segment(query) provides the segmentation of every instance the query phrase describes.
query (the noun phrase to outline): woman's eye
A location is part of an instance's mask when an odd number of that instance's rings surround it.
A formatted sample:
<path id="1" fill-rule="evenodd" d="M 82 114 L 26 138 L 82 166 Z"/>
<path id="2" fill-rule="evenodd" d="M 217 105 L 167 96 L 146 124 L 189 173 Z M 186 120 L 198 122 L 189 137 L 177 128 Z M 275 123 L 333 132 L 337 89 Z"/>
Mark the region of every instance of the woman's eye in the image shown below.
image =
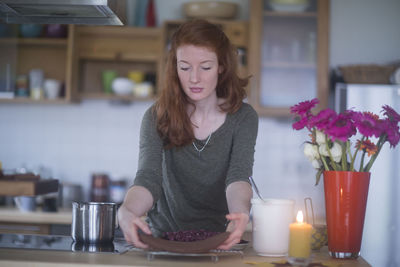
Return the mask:
<path id="1" fill-rule="evenodd" d="M 210 67 L 202 67 L 203 70 L 210 70 L 212 68 Z"/>
<path id="2" fill-rule="evenodd" d="M 189 70 L 189 67 L 181 67 L 179 68 L 183 71 L 185 71 Z"/>

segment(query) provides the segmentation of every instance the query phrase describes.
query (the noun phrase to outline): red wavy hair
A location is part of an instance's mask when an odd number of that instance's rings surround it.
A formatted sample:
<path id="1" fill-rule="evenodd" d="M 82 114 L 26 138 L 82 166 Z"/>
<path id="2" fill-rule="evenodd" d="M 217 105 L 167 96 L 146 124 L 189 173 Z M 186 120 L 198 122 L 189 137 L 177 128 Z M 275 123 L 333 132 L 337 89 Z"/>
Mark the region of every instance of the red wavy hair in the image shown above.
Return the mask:
<path id="1" fill-rule="evenodd" d="M 244 88 L 248 83 L 248 77 L 244 78 L 240 78 L 237 73 L 238 59 L 236 49 L 221 29 L 217 26 L 205 20 L 200 20 L 196 19 L 183 23 L 172 36 L 170 50 L 169 50 L 164 78 L 164 83 L 162 91 L 154 106 L 154 111 L 156 112 L 157 130 L 163 140 L 165 148 L 170 148 L 184 146 L 190 144 L 195 138 L 190 118 L 187 112 L 187 105 L 193 105 L 184 92 L 180 83 L 177 71 L 177 61 L 176 52 L 179 47 L 183 45 L 191 45 L 205 47 L 216 53 L 219 65 L 222 66 L 222 71 L 219 75 L 216 89 L 217 97 L 225 99 L 224 103 L 220 105 L 221 110 L 228 113 L 234 113 L 241 107 L 243 99 L 247 96 Z"/>

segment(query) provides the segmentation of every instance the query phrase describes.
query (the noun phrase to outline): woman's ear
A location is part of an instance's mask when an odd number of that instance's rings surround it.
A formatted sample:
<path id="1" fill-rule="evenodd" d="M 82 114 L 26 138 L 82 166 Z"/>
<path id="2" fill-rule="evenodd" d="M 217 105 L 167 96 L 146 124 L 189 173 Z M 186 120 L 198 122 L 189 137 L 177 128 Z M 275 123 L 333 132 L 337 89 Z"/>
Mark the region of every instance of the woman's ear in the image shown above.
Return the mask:
<path id="1" fill-rule="evenodd" d="M 221 65 L 219 65 L 218 70 L 218 74 L 220 74 L 224 71 L 224 67 Z"/>

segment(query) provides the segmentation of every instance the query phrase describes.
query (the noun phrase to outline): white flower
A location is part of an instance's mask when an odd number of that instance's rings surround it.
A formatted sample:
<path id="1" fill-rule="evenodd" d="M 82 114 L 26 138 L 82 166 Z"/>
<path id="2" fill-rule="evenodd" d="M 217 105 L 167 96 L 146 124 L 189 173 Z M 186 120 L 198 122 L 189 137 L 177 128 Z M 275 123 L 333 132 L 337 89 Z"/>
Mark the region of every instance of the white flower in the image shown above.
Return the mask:
<path id="1" fill-rule="evenodd" d="M 340 162 L 342 155 L 342 148 L 340 144 L 336 142 L 335 142 L 330 150 L 330 152 L 335 162 Z M 323 156 L 329 157 L 329 153 L 326 144 L 319 146 L 319 153 Z"/>
<path id="2" fill-rule="evenodd" d="M 342 155 L 342 148 L 340 144 L 336 142 L 335 142 L 332 148 L 331 149 L 331 153 L 333 158 L 336 163 L 340 162 Z"/>
<path id="3" fill-rule="evenodd" d="M 323 145 L 319 146 L 319 151 L 320 155 L 328 157 L 329 155 L 329 153 L 327 149 L 327 145 L 325 144 L 321 144 Z"/>
<path id="4" fill-rule="evenodd" d="M 311 161 L 316 160 L 314 159 L 319 159 L 320 157 L 318 150 L 318 147 L 315 145 L 309 144 L 311 143 L 306 143 L 304 147 L 304 153 L 307 158 Z"/>
<path id="5" fill-rule="evenodd" d="M 312 163 L 312 165 L 315 169 L 319 169 L 321 166 L 321 162 L 318 160 L 314 159 L 311 163 Z"/>
<path id="6" fill-rule="evenodd" d="M 325 144 L 326 142 L 326 135 L 322 132 L 318 130 L 316 130 L 316 142 L 320 145 Z"/>

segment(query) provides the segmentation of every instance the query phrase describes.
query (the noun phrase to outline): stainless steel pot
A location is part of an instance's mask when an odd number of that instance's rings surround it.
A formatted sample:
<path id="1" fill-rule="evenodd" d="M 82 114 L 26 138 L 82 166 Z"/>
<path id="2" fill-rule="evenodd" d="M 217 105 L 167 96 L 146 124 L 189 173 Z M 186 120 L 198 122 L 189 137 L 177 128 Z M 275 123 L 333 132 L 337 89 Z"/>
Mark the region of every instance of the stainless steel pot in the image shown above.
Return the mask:
<path id="1" fill-rule="evenodd" d="M 71 247 L 72 251 L 77 252 L 115 252 L 115 247 L 113 242 L 112 242 L 101 244 L 84 243 L 80 242 L 81 243 L 72 242 Z"/>
<path id="2" fill-rule="evenodd" d="M 88 202 L 84 203 L 76 202 L 72 203 L 73 218 L 71 230 L 71 234 L 74 241 L 80 243 L 105 243 L 113 241 L 116 222 L 116 210 L 117 208 L 115 203 L 95 202 Z"/>

